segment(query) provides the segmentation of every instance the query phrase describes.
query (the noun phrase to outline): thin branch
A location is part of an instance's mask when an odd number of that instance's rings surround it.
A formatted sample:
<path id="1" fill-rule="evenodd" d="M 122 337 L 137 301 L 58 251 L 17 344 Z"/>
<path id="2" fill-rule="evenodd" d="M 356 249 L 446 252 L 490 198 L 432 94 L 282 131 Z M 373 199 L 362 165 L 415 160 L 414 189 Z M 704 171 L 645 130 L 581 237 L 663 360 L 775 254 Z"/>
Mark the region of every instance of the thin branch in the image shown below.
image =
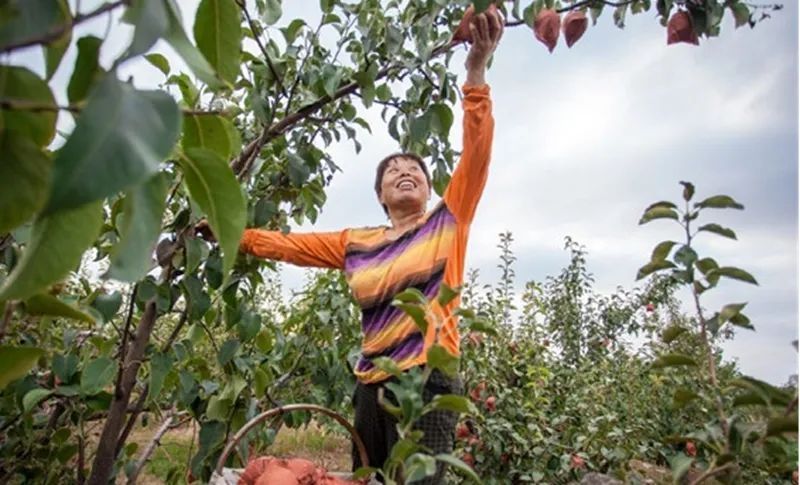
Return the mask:
<path id="1" fill-rule="evenodd" d="M 115 385 L 115 394 L 119 393 L 121 389 L 121 382 L 124 371 L 124 367 L 123 367 L 127 357 L 127 348 L 128 338 L 130 334 L 130 328 L 132 320 L 138 288 L 138 283 L 133 286 L 131 293 L 127 315 L 122 334 L 121 342 L 119 348 L 119 368 Z"/>
<path id="2" fill-rule="evenodd" d="M 104 4 L 95 10 L 85 14 L 78 13 L 71 21 L 60 25 L 56 28 L 42 35 L 19 41 L 0 47 L 0 54 L 35 45 L 42 44 L 48 44 L 59 39 L 67 31 L 73 29 L 76 25 L 115 9 L 123 5 L 127 6 L 131 0 L 119 0 L 114 2 Z"/>
<path id="3" fill-rule="evenodd" d="M 282 95 L 286 98 L 287 93 L 282 81 L 277 72 L 265 47 L 256 31 L 255 25 L 246 6 L 246 0 L 237 0 L 237 3 L 243 12 L 249 25 L 254 38 L 265 59 L 268 66 L 280 89 Z"/>
<path id="4" fill-rule="evenodd" d="M 176 413 L 171 412 L 164 421 L 138 459 L 133 470 L 129 476 L 127 483 L 132 484 L 136 483 L 138 476 L 157 447 L 161 444 L 160 441 L 167 432 L 175 427 L 173 423 L 179 416 L 187 414 L 186 412 Z"/>
<path id="5" fill-rule="evenodd" d="M 8 324 L 12 316 L 16 305 L 16 301 L 8 301 L 5 305 L 2 320 L 0 320 L 0 342 L 4 338 Z"/>
<path id="6" fill-rule="evenodd" d="M 707 471 L 691 482 L 690 485 L 696 485 L 712 477 L 720 474 L 724 472 L 737 466 L 735 462 L 730 462 L 724 465 Z"/>

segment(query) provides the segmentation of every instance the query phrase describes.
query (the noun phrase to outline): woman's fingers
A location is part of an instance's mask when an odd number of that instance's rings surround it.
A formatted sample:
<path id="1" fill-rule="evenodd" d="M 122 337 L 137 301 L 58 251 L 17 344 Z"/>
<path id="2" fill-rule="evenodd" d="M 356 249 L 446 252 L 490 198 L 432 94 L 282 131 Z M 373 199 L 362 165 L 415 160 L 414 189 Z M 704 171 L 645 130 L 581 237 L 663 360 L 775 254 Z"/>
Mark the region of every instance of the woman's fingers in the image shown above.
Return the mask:
<path id="1" fill-rule="evenodd" d="M 489 23 L 486 12 L 476 15 L 476 21 L 478 25 L 478 40 L 482 42 L 486 42 L 491 40 L 491 36 L 489 30 Z"/>

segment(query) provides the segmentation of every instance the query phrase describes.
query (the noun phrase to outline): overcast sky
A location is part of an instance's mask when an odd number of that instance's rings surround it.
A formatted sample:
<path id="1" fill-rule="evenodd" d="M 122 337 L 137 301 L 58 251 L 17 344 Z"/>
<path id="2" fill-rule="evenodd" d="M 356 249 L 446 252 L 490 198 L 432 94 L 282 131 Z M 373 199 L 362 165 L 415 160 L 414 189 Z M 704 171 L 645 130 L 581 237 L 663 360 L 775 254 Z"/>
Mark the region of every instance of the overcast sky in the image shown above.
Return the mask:
<path id="1" fill-rule="evenodd" d="M 659 221 L 643 226 L 636 225 L 644 208 L 655 200 L 680 200 L 680 179 L 695 183 L 699 198 L 726 192 L 745 205 L 746 211 L 709 211 L 704 220 L 735 229 L 738 242 L 711 235 L 698 241 L 699 253 L 751 271 L 761 286 L 723 281 L 703 303 L 712 312 L 729 302 L 749 302 L 746 310 L 757 332 L 741 330 L 725 347 L 727 358 L 737 359 L 742 372 L 780 385 L 797 371 L 797 354 L 791 343 L 798 335 L 798 14 L 796 2 L 786 1 L 784 9 L 753 29 L 745 27 L 735 30 L 727 12 L 720 37 L 701 41 L 701 46 L 666 45 L 666 33 L 653 12 L 629 17 L 624 31 L 613 26 L 610 8 L 571 50 L 561 40 L 552 55 L 534 37 L 524 25 L 507 30 L 487 77 L 492 89 L 496 127 L 491 173 L 472 230 L 466 266 L 480 269 L 483 282 L 496 282 L 498 233 L 513 232 L 518 286 L 556 274 L 569 262 L 563 239 L 567 235 L 587 247 L 589 268 L 596 278 L 596 288 L 603 293 L 635 285 L 635 274 L 658 241 L 681 238 L 677 224 Z M 367 114 L 374 134 L 361 133 L 362 151 L 356 155 L 350 142 L 331 147 L 330 153 L 341 168 L 328 190 L 328 201 L 316 225 L 305 225 L 295 230 L 329 230 L 386 223 L 372 189 L 375 165 L 383 156 L 399 148 L 382 125 L 377 109 Z M 124 65 L 122 77 L 132 76 L 137 87 L 155 87 L 164 77 L 143 60 Z M 113 22 L 109 40 L 101 50 L 105 67 L 126 45 L 130 30 Z M 53 81 L 59 101 L 66 102 L 65 89 L 75 58 L 74 45 Z M 287 1 L 278 27 L 308 12 L 306 2 Z M 34 48 L 10 58 L 42 72 L 41 54 Z M 289 268 L 283 272 L 288 289 L 301 287 L 304 271 Z M 107 21 L 100 18 L 78 32 L 103 36 Z M 179 1 L 187 24 L 191 23 L 198 1 Z M 461 146 L 460 112 L 457 108 L 451 139 L 458 150 Z M 153 50 L 168 55 L 173 67 L 182 65 L 168 46 L 160 42 Z M 463 83 L 465 49 L 457 54 L 452 64 Z M 90 11 L 101 2 L 83 0 L 82 11 Z M 62 118 L 59 128 L 68 131 L 70 122 Z"/>

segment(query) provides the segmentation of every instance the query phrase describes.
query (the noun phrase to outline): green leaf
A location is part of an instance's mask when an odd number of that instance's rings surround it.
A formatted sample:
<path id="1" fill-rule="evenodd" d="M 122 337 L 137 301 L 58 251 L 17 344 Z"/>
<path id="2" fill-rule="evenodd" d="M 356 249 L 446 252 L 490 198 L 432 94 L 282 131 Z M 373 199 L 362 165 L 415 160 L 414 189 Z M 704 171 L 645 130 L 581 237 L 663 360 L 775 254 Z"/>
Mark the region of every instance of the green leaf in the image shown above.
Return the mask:
<path id="1" fill-rule="evenodd" d="M 403 465 L 404 477 L 407 481 L 409 483 L 417 482 L 426 478 L 432 476 L 436 473 L 436 463 L 434 457 L 420 453 L 414 453 L 405 460 Z"/>
<path id="2" fill-rule="evenodd" d="M 714 223 L 710 223 L 698 228 L 698 231 L 705 231 L 710 232 L 729 238 L 733 239 L 737 239 L 736 235 L 734 231 L 728 228 L 726 228 Z"/>
<path id="3" fill-rule="evenodd" d="M 47 84 L 31 71 L 23 67 L 0 65 L 0 98 L 43 105 L 56 106 L 55 99 Z M 0 114 L 0 129 L 13 129 L 17 134 L 30 139 L 37 145 L 41 147 L 49 145 L 55 134 L 55 129 L 57 113 L 48 111 L 14 110 L 1 109 Z"/>
<path id="4" fill-rule="evenodd" d="M 56 157 L 54 165 L 51 191 L 45 214 L 77 207 L 85 203 L 101 199 L 146 180 L 157 173 L 161 162 L 172 150 L 180 130 L 180 115 L 177 105 L 171 96 L 163 91 L 139 91 L 109 75 L 93 91 L 74 131 Z"/>
<path id="5" fill-rule="evenodd" d="M 434 132 L 446 137 L 448 136 L 453 122 L 454 116 L 449 106 L 441 103 L 438 103 L 431 105 L 428 111 L 430 118 L 430 129 Z"/>
<path id="6" fill-rule="evenodd" d="M 273 25 L 280 19 L 282 15 L 281 0 L 266 0 L 264 9 L 263 20 L 267 25 Z"/>
<path id="7" fill-rule="evenodd" d="M 23 398 L 22 403 L 24 412 L 30 412 L 32 409 L 55 391 L 51 390 L 52 389 L 36 388 L 27 392 Z"/>
<path id="8" fill-rule="evenodd" d="M 681 181 L 680 184 L 684 186 L 683 193 L 683 199 L 687 202 L 691 200 L 695 192 L 695 188 L 693 184 L 685 181 Z"/>
<path id="9" fill-rule="evenodd" d="M 101 292 L 95 298 L 92 303 L 92 307 L 96 309 L 102 316 L 105 322 L 113 320 L 122 304 L 122 294 L 118 291 L 113 291 L 109 293 Z"/>
<path id="10" fill-rule="evenodd" d="M 675 254 L 673 259 L 677 263 L 681 263 L 685 268 L 690 268 L 694 263 L 697 260 L 698 256 L 694 249 L 687 245 L 683 245 Z"/>
<path id="11" fill-rule="evenodd" d="M 114 360 L 108 357 L 100 357 L 91 361 L 82 371 L 80 384 L 81 394 L 89 396 L 94 395 L 100 392 L 106 387 L 112 383 L 117 370 L 117 366 Z"/>
<path id="12" fill-rule="evenodd" d="M 690 357 L 683 354 L 671 353 L 669 354 L 661 355 L 653 362 L 652 367 L 656 368 L 660 368 L 674 366 L 697 366 L 696 362 Z"/>
<path id="13" fill-rule="evenodd" d="M 52 295 L 44 293 L 33 296 L 25 301 L 25 309 L 28 314 L 33 315 L 46 315 L 57 316 L 79 320 L 94 324 L 96 319 L 76 307 L 65 302 Z"/>
<path id="14" fill-rule="evenodd" d="M 755 330 L 754 326 L 750 323 L 750 319 L 743 314 L 739 313 L 730 318 L 729 322 L 734 325 L 751 330 Z"/>
<path id="15" fill-rule="evenodd" d="M 158 69 L 167 77 L 170 73 L 170 65 L 166 57 L 158 53 L 148 54 L 149 55 L 144 56 L 147 61 L 152 65 Z"/>
<path id="16" fill-rule="evenodd" d="M 652 204 L 646 208 L 644 212 L 646 213 L 652 209 L 660 208 L 667 209 L 676 209 L 677 211 L 677 206 L 673 202 L 667 201 L 659 201 Z"/>
<path id="17" fill-rule="evenodd" d="M 228 119 L 217 115 L 185 115 L 184 119 L 182 145 L 184 150 L 194 147 L 205 148 L 215 152 L 223 159 L 228 160 L 241 149 L 241 139 L 238 131 Z"/>
<path id="18" fill-rule="evenodd" d="M 61 36 L 52 42 L 44 46 L 45 58 L 45 64 L 46 80 L 51 80 L 59 66 L 70 44 L 72 37 L 72 29 L 65 29 Z M 58 23 L 63 24 L 72 20 L 71 14 L 67 0 L 58 0 L 58 6 L 61 17 Z"/>
<path id="19" fill-rule="evenodd" d="M 2 16 L 2 22 L 0 22 L 0 52 L 9 45 L 37 39 L 62 27 L 69 19 L 64 13 L 62 0 L 6 0 L 1 3 L 0 12 Z"/>
<path id="20" fill-rule="evenodd" d="M 174 0 L 165 0 L 167 7 L 170 26 L 166 36 L 164 38 L 184 60 L 198 78 L 213 88 L 223 87 L 224 83 L 218 78 L 213 68 L 208 62 L 201 52 L 191 43 L 183 29 L 180 11 Z"/>
<path id="21" fill-rule="evenodd" d="M 431 130 L 431 124 L 430 117 L 427 112 L 426 114 L 412 119 L 409 131 L 411 143 L 423 143 L 426 141 Z"/>
<path id="22" fill-rule="evenodd" d="M 639 280 L 655 272 L 671 268 L 676 268 L 675 264 L 669 261 L 658 261 L 656 262 L 651 262 L 647 264 L 640 268 L 635 279 Z"/>
<path id="23" fill-rule="evenodd" d="M 756 285 L 758 285 L 758 283 L 754 277 L 749 273 L 741 269 L 734 267 L 721 267 L 713 271 L 716 273 L 716 274 Z"/>
<path id="24" fill-rule="evenodd" d="M 740 313 L 741 310 L 745 307 L 747 303 L 741 303 L 739 304 L 731 304 L 725 305 L 722 309 L 719 314 L 719 324 L 721 325 L 727 322 L 732 318 Z"/>
<path id="25" fill-rule="evenodd" d="M 163 386 L 166 377 L 173 365 L 173 357 L 169 354 L 157 353 L 152 356 L 150 363 L 150 377 L 148 398 L 148 402 L 156 402 Z"/>
<path id="26" fill-rule="evenodd" d="M 651 257 L 651 262 L 658 262 L 666 260 L 673 246 L 679 243 L 672 241 L 663 241 L 656 246 L 653 251 Z"/>
<path id="27" fill-rule="evenodd" d="M 436 395 L 426 407 L 429 410 L 441 410 L 467 414 L 477 414 L 478 410 L 468 398 L 464 396 L 452 394 L 439 394 L 441 395 Z"/>
<path id="28" fill-rule="evenodd" d="M 675 391 L 673 398 L 673 404 L 677 407 L 682 407 L 686 405 L 693 400 L 699 397 L 697 393 L 696 393 L 690 389 L 684 388 L 680 388 Z"/>
<path id="29" fill-rule="evenodd" d="M 198 437 L 199 445 L 197 453 L 192 459 L 190 464 L 192 472 L 196 476 L 201 476 L 202 466 L 214 452 L 216 450 L 221 447 L 225 440 L 227 427 L 225 423 L 218 421 L 203 421 L 200 430 Z"/>
<path id="30" fill-rule="evenodd" d="M 738 28 L 749 23 L 751 15 L 749 10 L 747 6 L 742 2 L 737 2 L 730 5 L 731 10 L 735 20 L 735 27 Z"/>
<path id="31" fill-rule="evenodd" d="M 736 396 L 733 401 L 733 406 L 737 407 L 742 406 L 747 406 L 756 405 L 760 406 L 769 405 L 770 402 L 767 396 L 765 396 L 761 393 L 753 391 L 751 391 Z"/>
<path id="32" fill-rule="evenodd" d="M 653 220 L 658 219 L 667 218 L 677 220 L 679 219 L 678 213 L 673 209 L 661 206 L 657 206 L 649 209 L 644 213 L 639 222 L 639 226 L 640 225 L 647 223 Z"/>
<path id="33" fill-rule="evenodd" d="M 705 258 L 695 261 L 695 266 L 706 276 L 710 271 L 718 269 L 719 267 L 715 260 L 709 257 L 710 258 Z"/>
<path id="34" fill-rule="evenodd" d="M 63 384 L 70 382 L 71 378 L 77 371 L 79 360 L 77 356 L 73 354 L 61 355 L 63 354 L 56 354 L 53 359 L 52 366 L 53 373 L 61 380 Z"/>
<path id="35" fill-rule="evenodd" d="M 394 300 L 405 303 L 412 303 L 424 306 L 428 305 L 428 301 L 424 294 L 418 289 L 413 287 L 410 287 L 395 295 Z"/>
<path id="36" fill-rule="evenodd" d="M 130 4 L 123 17 L 123 21 L 133 25 L 135 29 L 131 43 L 126 52 L 117 62 L 120 62 L 147 52 L 158 40 L 166 35 L 170 28 L 170 19 L 167 4 L 162 0 L 140 0 Z M 169 71 L 168 66 L 165 75 Z M 150 56 L 145 56 L 149 60 Z"/>
<path id="37" fill-rule="evenodd" d="M 673 476 L 673 481 L 678 484 L 682 478 L 689 470 L 694 462 L 694 459 L 681 452 L 671 457 L 668 457 L 668 459 Z"/>
<path id="38" fill-rule="evenodd" d="M 240 10 L 233 0 L 201 0 L 197 10 L 194 25 L 194 36 L 200 51 L 217 72 L 221 78 L 233 84 L 238 76 L 240 65 L 240 46 L 242 38 L 242 30 L 240 24 Z"/>
<path id="39" fill-rule="evenodd" d="M 307 181 L 311 173 L 303 158 L 294 153 L 287 153 L 287 165 L 289 178 L 293 186 L 300 187 Z"/>
<path id="40" fill-rule="evenodd" d="M 734 199 L 726 195 L 716 195 L 708 198 L 700 202 L 695 204 L 695 207 L 700 208 L 723 208 L 744 209 L 744 206 L 735 201 Z"/>
<path id="41" fill-rule="evenodd" d="M 662 341 L 667 344 L 672 342 L 683 333 L 687 332 L 687 329 L 678 325 L 672 325 L 664 330 L 662 333 Z"/>
<path id="42" fill-rule="evenodd" d="M 111 263 L 107 276 L 118 280 L 132 282 L 137 281 L 143 277 L 152 266 L 152 254 L 155 243 L 160 231 L 162 218 L 165 207 L 168 188 L 168 181 L 165 173 L 160 172 L 144 183 L 129 190 L 123 202 L 122 222 L 119 229 L 120 235 L 120 240 L 113 249 L 111 253 Z"/>
<path id="43" fill-rule="evenodd" d="M 437 460 L 452 466 L 454 470 L 463 475 L 477 484 L 483 483 L 481 480 L 472 468 L 461 460 L 449 454 L 438 454 L 433 457 Z"/>
<path id="44" fill-rule="evenodd" d="M 374 366 L 383 371 L 391 375 L 398 376 L 402 373 L 401 369 L 397 365 L 391 358 L 387 357 L 378 357 L 371 360 Z"/>
<path id="45" fill-rule="evenodd" d="M 224 366 L 232 360 L 239 348 L 240 344 L 239 339 L 229 339 L 223 343 L 220 347 L 217 359 L 220 365 Z"/>
<path id="46" fill-rule="evenodd" d="M 0 288 L 0 301 L 10 299 L 25 299 L 37 293 L 49 285 L 59 281 L 78 265 L 84 250 L 94 242 L 102 224 L 102 202 L 97 202 L 74 209 L 60 212 L 41 218 L 34 223 L 31 234 L 31 239 L 19 262 Z"/>
<path id="47" fill-rule="evenodd" d="M 0 390 L 4 389 L 9 383 L 26 375 L 36 364 L 38 360 L 44 353 L 42 349 L 31 347 L 22 347 L 0 346 Z"/>
<path id="48" fill-rule="evenodd" d="M 7 129 L 0 131 L 0 196 L 0 234 L 4 234 L 30 219 L 44 205 L 50 182 L 51 161 L 40 148 L 27 137 Z"/>
<path id="49" fill-rule="evenodd" d="M 457 297 L 460 291 L 455 290 L 447 285 L 442 283 L 439 288 L 437 296 L 437 301 L 440 307 L 444 307 L 447 305 Z"/>
<path id="50" fill-rule="evenodd" d="M 781 416 L 773 418 L 768 421 L 766 435 L 771 436 L 779 435 L 783 433 L 797 433 L 798 427 L 798 416 L 796 413 L 788 416 Z"/>
<path id="51" fill-rule="evenodd" d="M 439 344 L 434 344 L 427 350 L 427 360 L 426 365 L 439 370 L 447 376 L 454 376 L 458 373 L 459 363 L 459 358 L 448 352 L 444 347 Z"/>
<path id="52" fill-rule="evenodd" d="M 232 269 L 238 252 L 239 242 L 246 223 L 246 204 L 240 186 L 228 164 L 211 150 L 198 148 L 191 148 L 179 160 L 185 176 L 186 183 L 192 198 L 206 215 L 210 226 L 220 245 L 223 255 L 223 274 L 226 279 Z"/>
<path id="53" fill-rule="evenodd" d="M 426 313 L 424 308 L 417 304 L 407 303 L 399 303 L 396 301 L 391 304 L 400 309 L 413 319 L 413 320 L 424 336 L 427 331 L 428 323 L 426 319 Z"/>
<path id="54" fill-rule="evenodd" d="M 67 88 L 67 93 L 70 104 L 76 104 L 86 99 L 91 89 L 102 77 L 104 72 L 99 63 L 99 56 L 100 48 L 103 42 L 100 38 L 93 36 L 85 36 L 78 40 L 77 44 L 78 50 L 78 55 L 75 62 L 75 66 Z"/>

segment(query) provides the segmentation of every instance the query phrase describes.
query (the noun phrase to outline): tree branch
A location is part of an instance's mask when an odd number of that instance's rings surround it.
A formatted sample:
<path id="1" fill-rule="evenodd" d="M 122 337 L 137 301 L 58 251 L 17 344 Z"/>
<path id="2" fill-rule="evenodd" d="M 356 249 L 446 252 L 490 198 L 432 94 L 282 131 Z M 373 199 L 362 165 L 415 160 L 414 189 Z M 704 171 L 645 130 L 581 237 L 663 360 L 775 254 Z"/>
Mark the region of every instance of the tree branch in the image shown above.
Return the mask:
<path id="1" fill-rule="evenodd" d="M 120 0 L 110 3 L 106 3 L 95 10 L 85 14 L 78 13 L 71 21 L 60 25 L 56 28 L 42 35 L 16 42 L 0 47 L 0 54 L 9 52 L 26 47 L 41 44 L 48 44 L 60 38 L 67 31 L 73 29 L 76 25 L 115 9 L 121 6 L 129 4 L 130 0 Z"/>
<path id="2" fill-rule="evenodd" d="M 696 485 L 712 477 L 720 474 L 736 466 L 736 462 L 730 462 L 724 465 L 707 471 L 691 482 L 690 485 Z"/>
<path id="3" fill-rule="evenodd" d="M 259 36 L 256 30 L 254 23 L 246 6 L 246 0 L 235 0 L 243 12 L 249 25 L 254 38 L 265 59 L 266 62 L 273 76 L 277 82 L 283 96 L 286 97 L 287 93 L 282 81 L 275 68 L 268 53 Z"/>
<path id="4" fill-rule="evenodd" d="M 173 423 L 179 416 L 187 414 L 186 412 L 178 413 L 170 412 L 170 413 L 159 428 L 147 446 L 143 451 L 137 461 L 133 470 L 129 476 L 127 484 L 135 484 L 139 474 L 145 466 L 151 455 L 160 444 L 160 441 L 169 430 L 174 428 Z"/>

